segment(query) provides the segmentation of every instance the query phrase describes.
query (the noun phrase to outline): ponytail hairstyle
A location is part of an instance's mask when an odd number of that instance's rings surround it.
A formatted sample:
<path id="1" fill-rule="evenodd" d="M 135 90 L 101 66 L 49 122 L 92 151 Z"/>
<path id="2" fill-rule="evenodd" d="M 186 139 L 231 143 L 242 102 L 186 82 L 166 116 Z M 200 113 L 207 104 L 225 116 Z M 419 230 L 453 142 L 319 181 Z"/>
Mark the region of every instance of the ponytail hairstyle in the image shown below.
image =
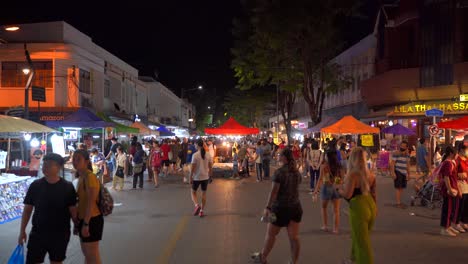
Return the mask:
<path id="1" fill-rule="evenodd" d="M 340 162 L 338 161 L 337 152 L 335 151 L 328 151 L 326 154 L 328 166 L 330 171 L 332 183 L 333 182 L 335 177 L 340 177 L 341 175 L 341 170 L 342 168 Z"/>
<path id="2" fill-rule="evenodd" d="M 204 147 L 204 143 L 202 139 L 200 139 L 197 141 L 197 145 L 200 149 L 202 159 L 205 160 L 206 152 L 205 148 Z"/>
<path id="3" fill-rule="evenodd" d="M 443 161 L 445 161 L 450 155 L 455 154 L 456 154 L 455 149 L 451 146 L 447 146 L 443 155 L 442 160 Z"/>
<path id="4" fill-rule="evenodd" d="M 86 150 L 82 149 L 78 149 L 73 153 L 74 157 L 76 155 L 80 155 L 86 162 L 87 160 L 87 166 L 88 170 L 93 171 L 92 166 L 90 159 L 89 153 Z M 76 175 L 77 179 L 79 177 L 79 173 L 77 172 L 76 171 Z"/>

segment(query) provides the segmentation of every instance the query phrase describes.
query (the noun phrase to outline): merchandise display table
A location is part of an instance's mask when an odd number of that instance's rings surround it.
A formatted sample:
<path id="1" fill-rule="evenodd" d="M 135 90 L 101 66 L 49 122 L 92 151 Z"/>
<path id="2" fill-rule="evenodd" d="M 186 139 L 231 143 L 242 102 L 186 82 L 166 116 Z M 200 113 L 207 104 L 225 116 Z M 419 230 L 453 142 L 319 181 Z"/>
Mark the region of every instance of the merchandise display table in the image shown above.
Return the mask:
<path id="1" fill-rule="evenodd" d="M 232 176 L 233 163 L 214 163 L 212 168 L 213 172 L 213 177 L 216 178 L 228 178 Z"/>
<path id="2" fill-rule="evenodd" d="M 21 217 L 24 206 L 23 201 L 29 186 L 34 179 L 29 176 L 17 176 L 14 174 L 3 173 L 0 177 L 0 224 L 2 224 L 16 219 Z"/>

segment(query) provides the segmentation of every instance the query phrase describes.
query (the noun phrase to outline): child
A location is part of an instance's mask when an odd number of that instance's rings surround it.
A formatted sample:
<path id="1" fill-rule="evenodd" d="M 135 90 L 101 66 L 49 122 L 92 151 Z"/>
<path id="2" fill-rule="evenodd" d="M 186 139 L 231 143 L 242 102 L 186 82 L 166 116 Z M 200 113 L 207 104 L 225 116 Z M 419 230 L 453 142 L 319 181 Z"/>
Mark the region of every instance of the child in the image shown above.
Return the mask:
<path id="1" fill-rule="evenodd" d="M 233 172 L 232 177 L 235 179 L 239 178 L 238 167 L 238 162 L 239 164 L 237 150 L 234 146 L 232 150 L 233 156 Z"/>

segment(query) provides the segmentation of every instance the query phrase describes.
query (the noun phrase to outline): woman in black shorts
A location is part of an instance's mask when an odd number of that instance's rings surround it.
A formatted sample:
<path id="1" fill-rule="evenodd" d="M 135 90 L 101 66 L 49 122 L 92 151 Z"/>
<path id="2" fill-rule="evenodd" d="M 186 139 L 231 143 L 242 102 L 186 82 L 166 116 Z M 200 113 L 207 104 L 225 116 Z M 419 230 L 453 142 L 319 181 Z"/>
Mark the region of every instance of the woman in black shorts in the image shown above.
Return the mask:
<path id="1" fill-rule="evenodd" d="M 289 240 L 291 245 L 291 259 L 290 263 L 294 264 L 298 263 L 298 259 L 300 250 L 300 243 L 298 234 L 303 212 L 299 198 L 299 193 L 298 189 L 301 181 L 301 175 L 297 169 L 292 152 L 288 147 L 280 153 L 280 164 L 283 164 L 275 173 L 272 179 L 272 188 L 262 217 L 269 219 L 265 241 L 262 251 L 254 254 L 252 257 L 258 263 L 267 263 L 267 258 L 274 245 L 276 237 L 283 226 L 287 228 Z"/>

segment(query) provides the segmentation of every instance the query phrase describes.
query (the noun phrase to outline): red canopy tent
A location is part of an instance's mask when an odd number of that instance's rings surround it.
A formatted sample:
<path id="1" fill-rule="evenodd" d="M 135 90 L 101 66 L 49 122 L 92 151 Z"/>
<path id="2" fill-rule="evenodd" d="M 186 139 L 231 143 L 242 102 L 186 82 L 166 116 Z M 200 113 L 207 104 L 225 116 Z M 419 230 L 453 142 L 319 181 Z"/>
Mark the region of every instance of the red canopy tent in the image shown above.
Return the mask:
<path id="1" fill-rule="evenodd" d="M 237 122 L 234 118 L 230 117 L 228 121 L 227 121 L 221 126 L 217 128 L 206 128 L 205 131 L 206 134 L 219 135 L 244 135 L 257 134 L 261 131 L 257 128 L 250 128 L 243 126 Z"/>
<path id="2" fill-rule="evenodd" d="M 459 119 L 445 122 L 442 122 L 438 123 L 438 127 L 442 128 L 446 128 L 462 130 L 468 129 L 468 116 L 465 116 Z"/>

